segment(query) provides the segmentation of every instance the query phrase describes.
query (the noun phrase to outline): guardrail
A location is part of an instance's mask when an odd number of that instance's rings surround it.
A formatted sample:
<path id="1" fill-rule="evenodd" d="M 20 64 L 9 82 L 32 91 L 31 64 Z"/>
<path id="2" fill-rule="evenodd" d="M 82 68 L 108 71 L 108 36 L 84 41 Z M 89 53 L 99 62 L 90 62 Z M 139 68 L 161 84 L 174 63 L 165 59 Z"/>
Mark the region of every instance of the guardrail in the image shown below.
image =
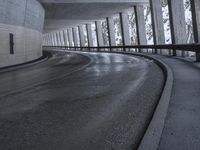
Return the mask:
<path id="1" fill-rule="evenodd" d="M 145 49 L 147 53 L 153 53 L 157 54 L 158 52 L 161 54 L 162 54 L 162 50 L 166 50 L 168 51 L 168 55 L 175 56 L 177 56 L 176 50 L 183 52 L 194 52 L 196 55 L 196 61 L 199 62 L 200 62 L 200 44 L 175 44 L 177 45 L 172 44 L 166 45 L 166 44 L 164 45 L 144 45 L 126 46 L 110 46 L 96 47 L 92 47 L 84 46 L 86 47 L 74 46 L 42 46 L 45 48 L 55 48 L 68 49 L 78 51 L 85 51 L 83 50 L 99 52 L 106 51 L 111 51 L 109 52 L 115 51 L 130 52 L 133 50 L 136 52 L 143 52 Z M 182 56 L 184 56 L 184 53 L 182 53 Z"/>

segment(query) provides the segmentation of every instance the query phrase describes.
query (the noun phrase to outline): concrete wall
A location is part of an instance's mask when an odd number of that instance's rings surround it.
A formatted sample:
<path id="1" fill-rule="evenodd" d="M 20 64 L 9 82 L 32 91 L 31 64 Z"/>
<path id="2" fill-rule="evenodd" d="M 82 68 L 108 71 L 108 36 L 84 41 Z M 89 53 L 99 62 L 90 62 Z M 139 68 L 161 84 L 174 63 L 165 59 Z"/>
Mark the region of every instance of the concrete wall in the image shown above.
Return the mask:
<path id="1" fill-rule="evenodd" d="M 36 59 L 42 56 L 42 33 L 44 21 L 44 10 L 40 3 L 38 1 L 34 0 L 0 0 L 0 67 L 9 66 L 9 65 L 13 65 Z M 9 35 L 11 32 L 14 36 L 14 54 L 10 54 L 10 42 Z"/>

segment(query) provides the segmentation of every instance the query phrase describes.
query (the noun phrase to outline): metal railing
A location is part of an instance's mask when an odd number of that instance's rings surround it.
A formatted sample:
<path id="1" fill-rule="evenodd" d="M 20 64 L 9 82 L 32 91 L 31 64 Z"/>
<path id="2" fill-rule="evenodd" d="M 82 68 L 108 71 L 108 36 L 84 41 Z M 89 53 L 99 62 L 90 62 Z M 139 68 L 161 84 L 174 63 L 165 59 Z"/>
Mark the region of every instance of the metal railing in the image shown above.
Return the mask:
<path id="1" fill-rule="evenodd" d="M 92 47 L 84 46 L 86 47 L 75 46 L 71 47 L 67 46 L 44 46 L 44 48 L 57 48 L 69 50 L 82 51 L 87 51 L 102 52 L 106 51 L 107 52 L 119 52 L 117 51 L 124 52 L 133 52 L 131 51 L 138 52 L 142 52 L 146 51 L 146 53 L 153 53 L 158 54 L 156 53 L 162 54 L 164 50 L 166 52 L 167 50 L 168 54 L 167 55 L 173 56 L 177 56 L 177 51 L 179 51 L 181 52 L 181 56 L 186 56 L 188 55 L 184 52 L 193 52 L 195 53 L 196 61 L 199 62 L 200 62 L 200 44 L 175 44 L 177 45 L 172 44 L 166 45 L 166 44 L 164 45 L 144 45 L 126 46 L 110 46 L 96 47 Z"/>

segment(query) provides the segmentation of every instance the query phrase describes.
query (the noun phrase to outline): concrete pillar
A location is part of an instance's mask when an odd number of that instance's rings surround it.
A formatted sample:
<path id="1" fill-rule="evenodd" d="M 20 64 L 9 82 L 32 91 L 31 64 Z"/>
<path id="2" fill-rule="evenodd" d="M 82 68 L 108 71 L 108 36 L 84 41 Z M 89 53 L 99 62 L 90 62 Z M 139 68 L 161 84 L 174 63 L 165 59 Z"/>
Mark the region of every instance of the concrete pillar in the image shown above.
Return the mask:
<path id="1" fill-rule="evenodd" d="M 96 30 L 97 42 L 97 46 L 99 47 L 103 47 L 104 46 L 102 32 L 102 28 L 101 21 L 95 21 Z"/>
<path id="2" fill-rule="evenodd" d="M 121 24 L 122 38 L 122 42 L 124 46 L 129 45 L 131 45 L 131 41 L 129 33 L 129 27 L 128 14 L 127 14 L 123 12 L 121 13 L 120 14 L 120 20 Z M 125 52 L 125 49 L 124 50 Z"/>
<path id="3" fill-rule="evenodd" d="M 54 31 L 53 35 L 55 46 L 58 46 L 56 34 Z"/>
<path id="4" fill-rule="evenodd" d="M 73 29 L 73 36 L 74 42 L 74 46 L 77 47 L 79 46 L 78 41 L 78 33 L 77 28 L 73 28 L 72 31 Z"/>
<path id="5" fill-rule="evenodd" d="M 51 32 L 51 36 L 52 46 L 54 46 L 53 34 Z"/>
<path id="6" fill-rule="evenodd" d="M 69 45 L 68 33 L 67 30 L 63 30 L 64 33 L 65 45 L 66 46 L 68 47 Z"/>
<path id="7" fill-rule="evenodd" d="M 192 13 L 193 27 L 194 39 L 195 43 L 200 43 L 200 1 L 198 0 L 191 0 L 191 9 Z M 196 61 L 200 61 L 200 49 L 195 50 L 197 51 L 196 54 Z"/>
<path id="8" fill-rule="evenodd" d="M 154 41 L 154 45 L 165 44 L 165 41 L 164 26 L 162 12 L 161 0 L 150 0 L 151 13 L 152 21 L 153 37 Z M 157 53 L 157 52 L 162 54 L 162 50 L 155 50 L 155 53 Z"/>
<path id="9" fill-rule="evenodd" d="M 73 45 L 73 38 L 72 29 L 70 28 L 66 30 L 68 31 L 68 32 L 69 46 L 72 47 Z"/>
<path id="10" fill-rule="evenodd" d="M 49 32 L 49 36 L 50 46 L 52 46 L 51 35 Z"/>
<path id="11" fill-rule="evenodd" d="M 145 24 L 144 15 L 144 8 L 145 7 L 141 6 L 137 5 L 139 6 L 134 6 L 134 9 L 136 21 L 137 35 L 138 46 L 139 45 L 147 45 L 146 32 Z M 140 48 L 139 51 L 141 52 Z"/>
<path id="12" fill-rule="evenodd" d="M 186 27 L 185 16 L 183 0 L 168 0 L 169 12 L 170 24 L 171 28 L 171 32 L 172 44 L 185 44 L 186 42 Z M 184 51 L 175 51 L 174 49 L 173 54 L 173 56 L 176 56 L 178 54 L 180 56 L 184 56 Z"/>
<path id="13" fill-rule="evenodd" d="M 65 46 L 65 39 L 64 34 L 64 30 L 61 30 L 62 42 L 62 46 Z"/>
<path id="14" fill-rule="evenodd" d="M 59 31 L 59 36 L 60 42 L 60 46 L 63 46 L 63 38 L 62 31 Z"/>
<path id="15" fill-rule="evenodd" d="M 49 43 L 48 34 L 46 34 L 46 39 L 47 43 L 46 41 L 48 47 Z"/>
<path id="16" fill-rule="evenodd" d="M 59 36 L 58 32 L 56 32 L 56 36 L 57 46 L 60 46 Z"/>
<path id="17" fill-rule="evenodd" d="M 93 42 L 92 33 L 92 28 L 91 24 L 87 24 L 86 26 L 87 30 L 88 40 L 88 45 L 89 47 L 93 47 L 94 46 Z"/>
<path id="18" fill-rule="evenodd" d="M 79 31 L 80 45 L 81 47 L 85 47 L 85 39 L 83 31 L 83 26 L 79 26 Z"/>
<path id="19" fill-rule="evenodd" d="M 109 44 L 111 46 L 116 46 L 116 43 L 114 29 L 114 22 L 112 17 L 108 17 L 106 18 L 107 22 L 108 30 Z"/>
<path id="20" fill-rule="evenodd" d="M 58 34 L 59 44 L 60 42 L 59 46 L 62 46 L 62 43 L 60 31 L 58 31 Z"/>

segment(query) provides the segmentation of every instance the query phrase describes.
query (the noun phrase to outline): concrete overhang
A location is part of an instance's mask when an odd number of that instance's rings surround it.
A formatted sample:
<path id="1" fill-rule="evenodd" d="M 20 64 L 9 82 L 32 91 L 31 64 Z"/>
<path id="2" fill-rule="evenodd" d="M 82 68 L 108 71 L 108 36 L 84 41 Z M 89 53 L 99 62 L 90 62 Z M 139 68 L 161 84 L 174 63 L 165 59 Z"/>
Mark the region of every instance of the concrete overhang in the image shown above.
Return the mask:
<path id="1" fill-rule="evenodd" d="M 138 5 L 147 4 L 149 0 L 39 0 L 42 4 L 44 6 L 46 15 L 45 16 L 45 21 L 44 32 L 48 32 L 54 30 L 58 30 L 56 29 L 71 27 L 91 22 L 96 20 L 103 19 L 123 11 L 134 6 L 134 5 Z"/>

